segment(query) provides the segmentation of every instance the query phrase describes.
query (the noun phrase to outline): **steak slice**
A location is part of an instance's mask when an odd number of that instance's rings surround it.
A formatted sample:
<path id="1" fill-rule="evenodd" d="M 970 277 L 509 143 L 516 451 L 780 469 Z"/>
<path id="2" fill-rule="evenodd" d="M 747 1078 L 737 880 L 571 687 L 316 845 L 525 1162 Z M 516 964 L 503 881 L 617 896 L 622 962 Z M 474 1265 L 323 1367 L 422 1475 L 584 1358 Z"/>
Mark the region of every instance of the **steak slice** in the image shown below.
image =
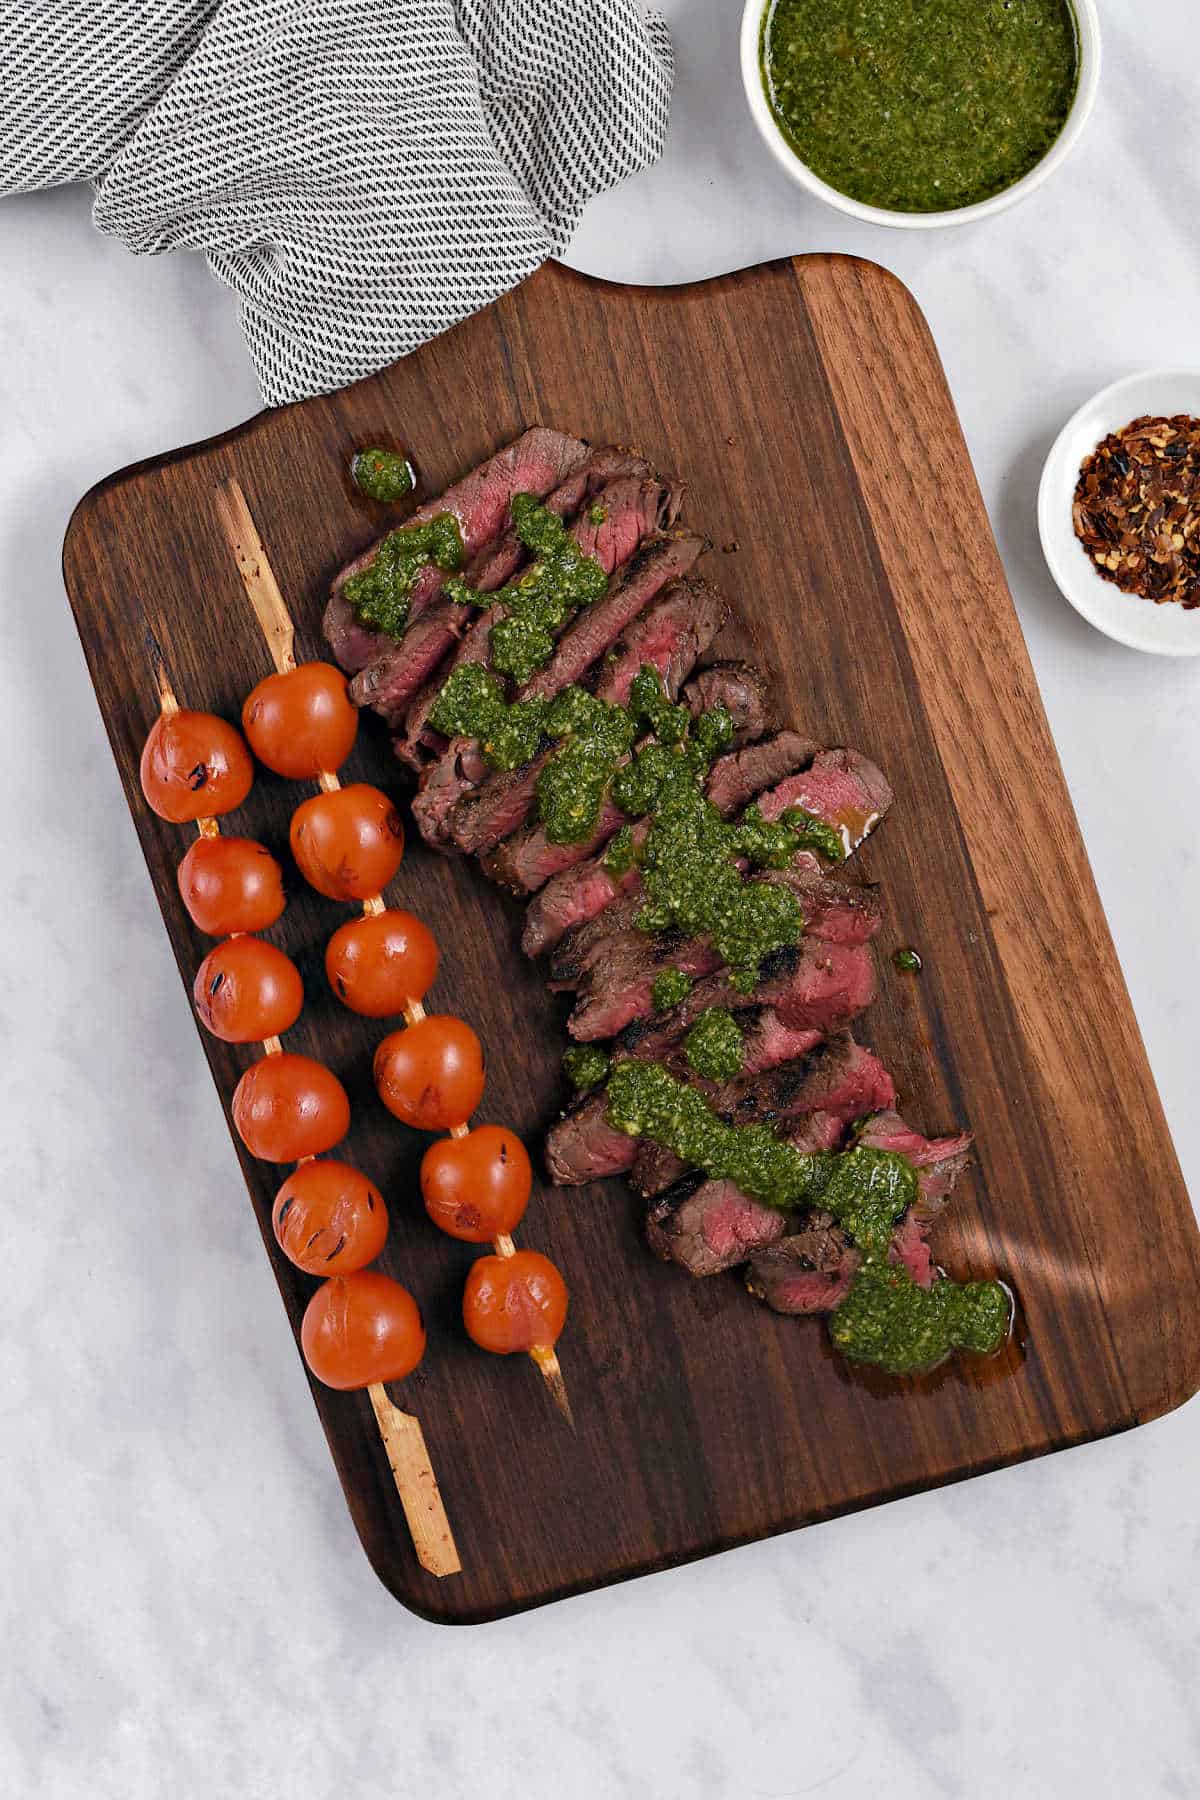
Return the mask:
<path id="1" fill-rule="evenodd" d="M 642 877 L 635 867 L 616 877 L 604 868 L 602 858 L 574 863 L 551 875 L 527 908 L 521 947 L 532 957 L 550 950 L 578 929 L 580 936 L 563 949 L 571 960 L 581 959 L 586 949 L 609 929 L 623 929 L 636 909 L 632 904 L 627 915 L 614 916 L 612 922 L 597 925 L 598 916 L 621 896 L 638 895 Z M 742 674 L 756 675 L 742 664 L 715 664 L 701 671 L 684 687 L 681 698 L 694 716 L 711 705 L 724 704 L 734 721 L 736 738 L 748 724 L 755 724 L 756 687 L 744 679 Z M 719 799 L 712 792 L 712 774 L 732 758 L 725 756 L 715 762 L 705 790 L 726 816 L 742 806 L 741 789 L 727 780 L 721 786 Z M 649 830 L 649 821 L 640 821 L 631 828 L 635 844 L 643 841 Z M 776 768 L 766 776 L 767 784 L 780 779 L 785 770 Z M 700 690 L 706 696 L 702 705 L 696 702 Z"/>
<path id="2" fill-rule="evenodd" d="M 731 817 L 743 810 L 750 801 L 776 786 L 787 777 L 796 775 L 808 768 L 820 751 L 820 746 L 797 732 L 783 730 L 763 739 L 726 753 L 713 762 L 706 785 L 707 796 L 725 817 Z"/>
<path id="3" fill-rule="evenodd" d="M 581 610 L 560 638 L 550 662 L 534 676 L 521 692 L 521 697 L 553 696 L 580 679 L 669 583 L 686 575 L 707 546 L 706 539 L 682 530 L 644 538 L 603 597 Z"/>
<path id="4" fill-rule="evenodd" d="M 789 1027 L 814 1030 L 822 1034 L 844 1024 L 870 1004 L 875 994 L 874 968 L 868 948 L 862 945 L 845 947 L 807 938 L 797 946 L 785 946 L 762 959 L 759 980 L 749 997 L 732 988 L 726 970 L 699 981 L 688 996 L 668 1013 L 634 1021 L 620 1036 L 618 1048 L 641 1057 L 660 1059 L 678 1044 L 702 1011 L 711 1006 L 722 1006 L 735 1010 L 751 1001 L 773 1008 L 780 1022 Z"/>
<path id="5" fill-rule="evenodd" d="M 652 937 L 633 927 L 623 932 L 611 934 L 593 949 L 583 972 L 568 1027 L 572 1036 L 584 1042 L 612 1037 L 633 1020 L 653 1013 L 652 987 L 658 975 L 670 967 L 698 979 L 720 968 L 722 959 L 710 942 L 703 938 L 684 939 L 681 934 L 667 931 Z"/>
<path id="6" fill-rule="evenodd" d="M 582 1097 L 571 1105 L 547 1132 L 545 1143 L 546 1164 L 551 1180 L 558 1185 L 581 1185 L 628 1169 L 632 1164 L 637 1146 L 636 1140 L 617 1130 L 608 1120 L 606 1093 L 601 1090 Z"/>
<path id="7" fill-rule="evenodd" d="M 724 595 L 705 579 L 692 575 L 667 587 L 655 602 L 639 614 L 613 645 L 603 666 L 596 689 L 597 698 L 613 704 L 628 705 L 633 680 L 644 665 L 653 666 L 661 676 L 667 695 L 676 700 L 683 682 L 727 622 L 731 608 Z"/>
<path id="8" fill-rule="evenodd" d="M 828 1213 L 811 1213 L 801 1231 L 785 1237 L 753 1256 L 746 1282 L 748 1290 L 778 1313 L 795 1316 L 832 1312 L 845 1299 L 862 1258 Z"/>
<path id="9" fill-rule="evenodd" d="M 695 1277 L 710 1276 L 735 1266 L 782 1238 L 788 1227 L 788 1215 L 744 1194 L 730 1179 L 702 1180 L 698 1187 L 687 1177 L 660 1197 L 647 1213 L 646 1234 L 650 1249 L 663 1260 L 676 1263 Z"/>
<path id="10" fill-rule="evenodd" d="M 585 670 L 668 583 L 685 573 L 705 545 L 696 535 L 657 536 L 642 544 L 617 576 L 607 595 L 583 610 L 563 636 L 551 661 L 522 691 L 524 696 L 553 697 Z M 446 829 L 458 848 L 471 854 L 486 851 L 523 824 L 534 802 L 538 775 L 553 749 L 547 748 L 517 770 L 494 772 L 476 791 L 460 799 L 446 818 Z M 561 655 L 568 638 L 575 637 L 575 651 L 567 657 Z M 586 644 L 588 662 L 575 667 Z"/>
<path id="11" fill-rule="evenodd" d="M 878 1108 L 890 1105 L 895 1096 L 894 1084 L 873 1053 L 859 1045 L 845 1032 L 823 1044 L 819 1038 L 788 1061 L 753 1074 L 748 1072 L 721 1086 L 693 1081 L 721 1117 L 735 1125 L 754 1123 L 788 1124 L 787 1139 L 805 1149 L 832 1147 L 825 1141 L 810 1142 L 812 1117 L 820 1119 L 819 1140 L 833 1131 L 835 1142 L 852 1120 Z M 671 1152 L 649 1142 L 640 1146 L 633 1165 L 633 1186 L 648 1198 L 669 1187 L 686 1165 Z M 686 1068 L 673 1067 L 675 1075 L 686 1076 Z M 795 1120 L 804 1120 L 797 1139 Z"/>
<path id="12" fill-rule="evenodd" d="M 605 666 L 596 691 L 598 698 L 612 704 L 627 705 L 633 679 L 644 664 L 658 668 L 667 695 L 674 701 L 687 674 L 727 620 L 729 609 L 725 598 L 708 583 L 693 577 L 670 585 L 659 599 L 638 617 L 616 645 Z M 532 823 L 489 852 L 481 864 L 490 878 L 518 893 L 533 893 L 553 875 L 583 861 L 602 847 L 626 820 L 616 804 L 606 799 L 597 824 L 586 840 L 573 844 L 553 844 L 541 826 Z"/>
<path id="13" fill-rule="evenodd" d="M 420 524 L 447 510 L 455 515 L 467 557 L 472 559 L 501 533 L 513 494 L 522 491 L 544 497 L 587 457 L 588 448 L 582 441 L 550 428 L 535 425 L 437 498 L 419 507 L 405 523 Z M 396 641 L 384 633 L 363 631 L 342 594 L 345 582 L 372 562 L 382 543 L 382 537 L 349 563 L 336 575 L 322 628 L 340 667 L 355 675 Z M 439 594 L 444 575 L 431 565 L 420 573 L 412 591 L 410 617 L 418 616 Z"/>
<path id="14" fill-rule="evenodd" d="M 838 748 L 819 751 L 806 771 L 783 781 L 759 799 L 761 811 L 768 821 L 776 820 L 790 806 L 799 806 L 838 829 L 849 857 L 887 813 L 893 798 L 891 787 L 875 763 L 857 751 Z"/>
<path id="15" fill-rule="evenodd" d="M 394 741 L 399 758 L 419 770 L 444 744 L 444 739 L 427 727 L 428 718 L 448 674 L 464 663 L 488 661 L 491 627 L 505 615 L 502 607 L 495 606 L 476 616 L 455 651 L 448 668 L 431 678 L 407 706 L 401 734 Z M 543 501 L 547 509 L 563 519 L 572 516 L 604 486 L 625 477 L 649 480 L 655 473 L 646 459 L 617 445 L 594 450 Z M 493 592 L 502 587 L 527 559 L 528 553 L 511 526 L 494 548 L 484 554 L 481 565 L 470 578 L 470 584 L 482 592 Z M 682 486 L 667 482 L 669 497 L 662 510 L 663 523 L 673 523 L 682 500 Z"/>
<path id="16" fill-rule="evenodd" d="M 752 665 L 738 661 L 721 661 L 699 671 L 683 697 L 693 717 L 723 704 L 737 722 L 732 744 L 736 746 L 760 737 L 766 728 L 769 685 L 767 678 Z"/>
<path id="17" fill-rule="evenodd" d="M 857 1134 L 856 1142 L 867 1147 L 899 1153 L 907 1158 L 917 1170 L 921 1196 L 909 1213 L 925 1228 L 930 1227 L 947 1202 L 959 1177 L 967 1165 L 973 1138 L 969 1131 L 930 1140 L 907 1125 L 897 1113 L 889 1108 L 868 1119 Z"/>

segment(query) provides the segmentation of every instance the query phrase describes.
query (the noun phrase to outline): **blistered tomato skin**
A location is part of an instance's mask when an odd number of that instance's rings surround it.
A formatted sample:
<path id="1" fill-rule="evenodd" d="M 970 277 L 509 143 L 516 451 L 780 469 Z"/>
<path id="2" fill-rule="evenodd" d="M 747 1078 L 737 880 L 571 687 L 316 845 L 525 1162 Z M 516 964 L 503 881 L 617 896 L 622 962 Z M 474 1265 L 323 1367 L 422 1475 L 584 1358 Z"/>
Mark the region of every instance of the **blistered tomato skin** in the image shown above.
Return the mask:
<path id="1" fill-rule="evenodd" d="M 286 906 L 281 867 L 265 846 L 251 839 L 223 836 L 196 838 L 181 861 L 177 874 L 180 896 L 195 926 L 208 936 L 223 937 L 242 932 L 258 932 L 269 928 L 281 915 Z"/>
<path id="2" fill-rule="evenodd" d="M 253 760 L 239 731 L 215 714 L 185 710 L 159 716 L 146 739 L 140 762 L 141 787 L 148 804 L 161 817 L 173 823 L 192 823 L 200 818 L 222 816 L 243 803 L 253 782 Z"/>
<path id="3" fill-rule="evenodd" d="M 292 1162 L 329 1151 L 346 1135 L 350 1121 L 349 1100 L 341 1083 L 329 1069 L 310 1057 L 289 1053 L 265 1056 L 245 1071 L 234 1092 L 232 1107 L 235 1126 L 249 1153 L 268 1162 Z"/>
<path id="4" fill-rule="evenodd" d="M 308 662 L 290 671 L 269 675 L 253 689 L 243 705 L 242 728 L 256 756 L 272 771 L 288 779 L 309 779 L 339 770 L 355 744 L 359 714 L 349 697 L 345 675 L 327 662 Z"/>
<path id="5" fill-rule="evenodd" d="M 379 894 L 396 874 L 404 854 L 404 829 L 396 809 L 383 791 L 365 784 L 355 784 L 330 792 L 317 794 L 297 807 L 290 826 L 291 849 L 303 877 L 320 893 L 334 900 L 360 901 Z"/>
<path id="6" fill-rule="evenodd" d="M 382 1039 L 374 1058 L 374 1082 L 386 1108 L 406 1124 L 426 1131 L 445 1131 L 468 1120 L 482 1098 L 485 1076 L 482 1047 L 476 1033 L 463 1021 L 451 1015 L 431 1015 Z"/>
<path id="7" fill-rule="evenodd" d="M 478 1126 L 462 1138 L 444 1137 L 430 1146 L 422 1160 L 420 1181 L 423 1199 L 429 1217 L 441 1230 L 462 1241 L 484 1243 L 515 1230 L 526 1210 L 533 1181 L 529 1156 L 520 1138 L 507 1128 L 489 1124 Z"/>
<path id="8" fill-rule="evenodd" d="M 496 1354 L 508 1354 L 552 1347 L 560 1335 L 566 1320 L 568 1301 L 566 1285 L 556 1266 L 546 1257 L 532 1250 L 520 1250 L 510 1256 L 488 1255 L 478 1258 L 468 1276 L 463 1299 L 463 1319 L 468 1334 L 479 1347 Z"/>
<path id="9" fill-rule="evenodd" d="M 438 949 L 432 934 L 419 918 L 401 909 L 391 909 L 350 920 L 333 933 L 326 950 L 326 972 L 333 991 L 346 1006 L 360 1015 L 377 1018 L 395 1016 L 423 1000 L 437 975 Z"/>
<path id="10" fill-rule="evenodd" d="M 382 1195 L 362 1173 L 348 1164 L 330 1158 L 303 1163 L 285 1180 L 274 1202 L 272 1221 L 277 1243 L 292 1263 L 308 1275 L 323 1276 L 353 1273 L 374 1260 L 382 1252 L 388 1231 L 388 1214 Z"/>
<path id="11" fill-rule="evenodd" d="M 309 1302 L 302 1321 L 301 1346 L 311 1374 L 328 1386 L 340 1390 L 362 1389 L 373 1384 L 401 1380 L 417 1366 L 425 1350 L 426 1336 L 420 1311 L 412 1295 L 397 1282 L 377 1271 L 367 1269 L 324 1282 Z"/>
<path id="12" fill-rule="evenodd" d="M 252 935 L 237 935 L 216 946 L 201 964 L 194 979 L 193 994 L 198 1016 L 208 1032 L 229 1043 L 252 1043 L 286 1032 L 296 1021 L 303 1007 L 303 986 L 297 967 L 282 950 Z"/>

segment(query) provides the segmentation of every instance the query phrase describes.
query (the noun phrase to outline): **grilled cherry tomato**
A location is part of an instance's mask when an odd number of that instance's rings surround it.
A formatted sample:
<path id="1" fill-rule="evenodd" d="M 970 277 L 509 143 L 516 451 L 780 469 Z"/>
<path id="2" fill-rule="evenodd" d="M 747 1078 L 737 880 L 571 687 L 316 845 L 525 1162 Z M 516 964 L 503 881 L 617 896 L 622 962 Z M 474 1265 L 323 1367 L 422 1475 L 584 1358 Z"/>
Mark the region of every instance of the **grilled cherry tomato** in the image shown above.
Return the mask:
<path id="1" fill-rule="evenodd" d="M 252 1043 L 288 1030 L 298 1018 L 303 1006 L 303 984 L 294 962 L 279 948 L 251 935 L 237 935 L 216 946 L 202 962 L 194 979 L 193 997 L 201 1023 L 215 1036 L 229 1043 Z"/>
<path id="2" fill-rule="evenodd" d="M 253 781 L 253 762 L 241 734 L 226 721 L 210 713 L 182 710 L 158 717 L 145 742 L 140 763 L 141 786 L 147 802 L 159 816 L 177 824 L 231 812 L 245 800 Z"/>
<path id="3" fill-rule="evenodd" d="M 311 779 L 324 772 L 337 772 L 355 744 L 359 715 L 348 694 L 345 675 L 326 662 L 309 662 L 287 672 L 271 674 L 258 684 L 246 699 L 242 713 L 242 728 L 256 756 L 272 771 L 291 780 Z"/>
<path id="4" fill-rule="evenodd" d="M 464 1021 L 449 1015 L 430 1015 L 419 1022 L 386 1036 L 378 1046 L 374 1060 L 375 1087 L 388 1110 L 408 1125 L 427 1131 L 442 1131 L 467 1120 L 478 1105 L 484 1089 L 483 1049 L 476 1034 Z"/>
<path id="5" fill-rule="evenodd" d="M 302 1322 L 301 1343 L 306 1362 L 313 1375 L 328 1386 L 342 1390 L 360 1389 L 375 1383 L 402 1379 L 418 1365 L 425 1350 L 426 1336 L 420 1311 L 411 1294 L 396 1281 L 375 1270 L 365 1270 L 324 1281 L 308 1304 Z"/>
<path id="6" fill-rule="evenodd" d="M 328 1158 L 302 1164 L 288 1177 L 275 1198 L 272 1219 L 276 1241 L 292 1263 L 309 1275 L 349 1274 L 364 1267 L 381 1253 L 388 1233 L 388 1214 L 382 1195 L 362 1173 L 346 1163 Z"/>
<path id="7" fill-rule="evenodd" d="M 366 915 L 349 921 L 332 934 L 326 950 L 326 971 L 334 992 L 354 1013 L 377 1018 L 401 1014 L 408 1005 L 422 1000 L 436 976 L 439 952 L 432 934 L 420 919 L 403 910 L 390 909 L 380 914 Z"/>
<path id="8" fill-rule="evenodd" d="M 247 1149 L 255 1156 L 270 1162 L 292 1162 L 328 1151 L 344 1137 L 351 1121 L 348 1097 L 338 1078 L 320 1062 L 297 1053 L 266 1055 L 245 1071 L 235 1089 L 232 1105 L 235 1126 Z"/>
<path id="9" fill-rule="evenodd" d="M 198 837 L 180 863 L 177 876 L 180 895 L 194 924 L 207 935 L 221 937 L 266 929 L 282 915 L 285 903 L 281 867 L 263 844 L 242 837 Z"/>
<path id="10" fill-rule="evenodd" d="M 291 820 L 290 838 L 293 854 L 304 878 L 322 895 L 344 901 L 365 899 L 381 892 L 399 868 L 404 849 L 403 825 L 391 801 L 379 789 L 363 784 L 353 784 L 337 791 L 318 794 L 298 806 Z"/>
<path id="11" fill-rule="evenodd" d="M 504 1127 L 489 1124 L 478 1126 L 462 1138 L 447 1137 L 437 1140 L 426 1152 L 421 1165 L 420 1183 L 426 1210 L 433 1222 L 453 1237 L 470 1242 L 486 1242 L 514 1230 L 525 1212 L 531 1190 L 532 1172 L 527 1151 L 517 1135 Z"/>
<path id="12" fill-rule="evenodd" d="M 463 1315 L 466 1332 L 479 1347 L 500 1355 L 552 1347 L 564 1327 L 568 1304 L 567 1288 L 559 1271 L 549 1259 L 533 1250 L 518 1250 L 511 1256 L 486 1255 L 477 1259 L 468 1276 L 463 1299 Z"/>

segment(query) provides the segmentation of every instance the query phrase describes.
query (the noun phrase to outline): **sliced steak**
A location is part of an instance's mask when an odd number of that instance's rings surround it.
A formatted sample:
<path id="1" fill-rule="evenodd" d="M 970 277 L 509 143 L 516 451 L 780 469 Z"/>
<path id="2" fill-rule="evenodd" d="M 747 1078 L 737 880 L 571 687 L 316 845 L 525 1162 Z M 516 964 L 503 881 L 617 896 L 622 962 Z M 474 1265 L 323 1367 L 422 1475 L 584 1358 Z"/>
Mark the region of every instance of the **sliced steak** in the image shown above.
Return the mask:
<path id="1" fill-rule="evenodd" d="M 706 540 L 696 534 L 678 531 L 650 537 L 639 544 L 604 596 L 582 610 L 564 632 L 549 663 L 524 688 L 520 697 L 553 696 L 580 679 L 669 583 L 686 575 L 706 547 Z"/>
<path id="2" fill-rule="evenodd" d="M 800 1149 L 832 1148 L 855 1118 L 890 1103 L 896 1089 L 879 1061 L 844 1032 L 825 1043 L 808 1041 L 792 1060 L 754 1074 L 748 1072 L 723 1085 L 694 1081 L 719 1115 L 731 1124 L 765 1123 L 787 1127 L 783 1134 Z M 632 1181 L 637 1191 L 649 1198 L 670 1187 L 687 1165 L 658 1144 L 641 1144 L 634 1159 Z M 686 1077 L 686 1068 L 672 1065 L 674 1074 Z"/>
<path id="3" fill-rule="evenodd" d="M 579 1185 L 627 1170 L 632 1164 L 637 1147 L 636 1140 L 619 1131 L 608 1122 L 606 1092 L 602 1090 L 577 1100 L 547 1132 L 545 1144 L 546 1165 L 552 1181 L 558 1185 Z"/>
<path id="4" fill-rule="evenodd" d="M 777 1312 L 795 1316 L 832 1312 L 845 1299 L 862 1258 L 828 1214 L 810 1213 L 803 1229 L 776 1242 L 752 1258 L 746 1284 L 750 1292 Z"/>
<path id="5" fill-rule="evenodd" d="M 597 698 L 612 704 L 627 704 L 632 681 L 643 665 L 657 667 L 667 694 L 673 701 L 695 662 L 719 632 L 728 617 L 728 602 L 708 583 L 693 577 L 670 585 L 659 599 L 642 613 L 614 647 L 596 689 Z M 595 829 L 579 844 L 553 844 L 540 825 L 530 824 L 499 845 L 482 860 L 488 877 L 518 893 L 533 893 L 555 874 L 584 861 L 602 847 L 626 820 L 614 803 L 606 799 Z"/>
<path id="6" fill-rule="evenodd" d="M 428 727 L 428 718 L 448 674 L 464 663 L 488 661 L 491 627 L 506 615 L 499 604 L 475 616 L 447 666 L 430 679 L 407 706 L 402 732 L 395 741 L 396 754 L 418 770 L 431 760 L 444 741 Z M 647 460 L 617 445 L 594 450 L 544 500 L 546 508 L 561 518 L 571 517 L 606 485 L 631 476 L 639 481 L 652 479 L 655 473 Z M 511 526 L 496 546 L 486 553 L 469 584 L 483 592 L 494 592 L 505 584 L 527 559 L 527 552 Z M 660 515 L 664 523 L 673 523 L 682 500 L 682 486 L 670 481 Z"/>
<path id="7" fill-rule="evenodd" d="M 513 494 L 521 491 L 544 497 L 588 457 L 585 443 L 551 428 L 538 426 L 531 428 L 437 498 L 419 507 L 405 524 L 420 524 L 447 510 L 457 519 L 467 557 L 471 560 L 500 535 Z M 341 594 L 346 582 L 372 562 L 382 542 L 381 538 L 343 568 L 335 578 L 324 622 L 325 635 L 339 663 L 347 672 L 357 674 L 395 642 L 384 633 L 362 631 Z M 444 576 L 431 566 L 419 574 L 411 596 L 411 616 L 418 616 L 439 594 Z"/>
<path id="8" fill-rule="evenodd" d="M 743 810 L 750 801 L 774 788 L 787 777 L 796 775 L 808 768 L 820 751 L 820 746 L 796 732 L 784 730 L 723 755 L 714 762 L 707 780 L 706 793 L 724 817 L 731 817 Z"/>
<path id="9" fill-rule="evenodd" d="M 894 797 L 890 786 L 878 767 L 858 751 L 839 748 L 819 751 L 806 771 L 783 781 L 761 797 L 759 804 L 764 817 L 773 822 L 790 806 L 799 806 L 835 827 L 841 835 L 847 856 L 853 853 L 887 813 Z"/>
<path id="10" fill-rule="evenodd" d="M 646 1229 L 649 1246 L 662 1260 L 674 1262 L 698 1278 L 719 1273 L 747 1260 L 751 1255 L 782 1238 L 788 1227 L 788 1215 L 744 1194 L 731 1180 L 705 1180 L 698 1188 L 688 1178 L 662 1195 L 648 1211 Z"/>
<path id="11" fill-rule="evenodd" d="M 633 681 L 643 666 L 651 665 L 660 673 L 666 693 L 674 700 L 687 676 L 727 622 L 730 609 L 725 596 L 703 578 L 692 576 L 671 584 L 653 604 L 644 610 L 618 638 L 602 667 L 595 693 L 601 701 L 627 706 Z"/>
<path id="12" fill-rule="evenodd" d="M 708 666 L 698 672 L 683 697 L 693 718 L 720 705 L 725 707 L 736 721 L 733 746 L 746 743 L 761 736 L 766 727 L 769 686 L 767 678 L 750 664 L 738 661 L 723 661 Z"/>
<path id="13" fill-rule="evenodd" d="M 905 1156 L 917 1170 L 921 1196 L 910 1212 L 927 1229 L 944 1207 L 959 1177 L 967 1165 L 973 1137 L 968 1131 L 931 1140 L 909 1127 L 895 1111 L 887 1109 L 868 1119 L 857 1134 L 856 1143 L 872 1148 L 894 1152 Z"/>
<path id="14" fill-rule="evenodd" d="M 634 927 L 622 933 L 608 935 L 593 951 L 580 981 L 575 1005 L 567 1025 L 572 1036 L 584 1042 L 612 1037 L 634 1019 L 647 1016 L 654 1010 L 652 989 L 657 976 L 670 967 L 698 979 L 721 967 L 721 958 L 710 942 L 702 938 L 683 940 L 678 933 L 665 932 L 651 937 Z"/>
<path id="15" fill-rule="evenodd" d="M 797 946 L 787 946 L 764 957 L 753 995 L 743 995 L 731 986 L 727 972 L 721 971 L 698 982 L 686 999 L 666 1014 L 635 1021 L 621 1033 L 618 1047 L 641 1057 L 660 1058 L 675 1047 L 703 1010 L 713 1005 L 736 1009 L 750 1001 L 773 1008 L 781 1024 L 798 1029 L 809 1029 L 822 1034 L 848 1022 L 871 1003 L 875 992 L 874 966 L 867 946 L 846 947 L 805 939 Z"/>
<path id="16" fill-rule="evenodd" d="M 643 543 L 616 577 L 607 595 L 583 610 L 564 634 L 550 663 L 522 691 L 524 696 L 554 696 L 578 677 L 670 582 L 686 572 L 703 547 L 703 539 L 681 534 L 653 538 Z M 474 792 L 463 797 L 446 817 L 446 829 L 457 847 L 466 852 L 483 853 L 523 824 L 534 802 L 537 777 L 552 751 L 549 747 L 518 770 L 495 772 Z M 575 637 L 575 650 L 565 657 L 562 653 L 569 638 Z M 587 661 L 576 667 L 586 647 Z"/>
<path id="17" fill-rule="evenodd" d="M 801 1060 L 786 1063 L 748 1078 L 742 1075 L 715 1092 L 711 1102 L 715 1110 L 731 1124 L 778 1123 L 819 1111 L 840 1119 L 844 1124 L 891 1106 L 895 1098 L 894 1082 L 872 1051 L 858 1044 L 848 1032 L 842 1032 Z"/>

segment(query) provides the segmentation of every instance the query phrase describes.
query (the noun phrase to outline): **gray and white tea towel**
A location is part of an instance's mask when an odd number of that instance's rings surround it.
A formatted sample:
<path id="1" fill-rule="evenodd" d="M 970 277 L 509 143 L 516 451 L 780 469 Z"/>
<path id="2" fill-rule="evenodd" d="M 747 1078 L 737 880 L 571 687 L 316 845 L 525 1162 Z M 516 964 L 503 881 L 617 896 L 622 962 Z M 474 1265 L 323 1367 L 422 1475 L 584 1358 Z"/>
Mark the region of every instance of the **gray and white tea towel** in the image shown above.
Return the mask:
<path id="1" fill-rule="evenodd" d="M 85 178 L 95 184 L 95 223 L 139 253 L 197 249 L 240 298 L 245 333 L 268 404 L 337 388 L 380 368 L 511 288 L 568 242 L 586 200 L 658 158 L 664 142 L 673 74 L 665 23 L 634 0 L 0 0 L 0 193 L 27 191 Z"/>

